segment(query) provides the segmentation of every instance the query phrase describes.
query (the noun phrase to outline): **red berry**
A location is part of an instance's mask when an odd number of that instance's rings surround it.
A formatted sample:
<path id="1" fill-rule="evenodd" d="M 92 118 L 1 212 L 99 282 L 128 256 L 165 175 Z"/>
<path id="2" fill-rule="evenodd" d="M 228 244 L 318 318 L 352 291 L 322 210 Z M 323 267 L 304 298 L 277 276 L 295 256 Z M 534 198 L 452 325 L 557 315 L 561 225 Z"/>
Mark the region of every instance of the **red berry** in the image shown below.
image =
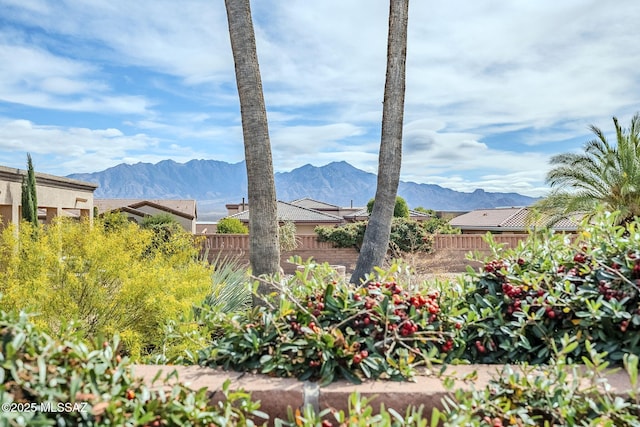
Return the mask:
<path id="1" fill-rule="evenodd" d="M 358 364 L 362 361 L 362 357 L 360 353 L 358 353 L 354 355 L 353 359 L 353 363 Z"/>
<path id="2" fill-rule="evenodd" d="M 133 390 L 129 389 L 128 389 L 125 394 L 125 397 L 129 400 L 133 400 L 135 397 L 135 392 Z"/>
<path id="3" fill-rule="evenodd" d="M 580 253 L 576 253 L 573 258 L 574 262 L 579 263 L 584 263 L 586 259 L 586 257 L 584 254 Z"/>

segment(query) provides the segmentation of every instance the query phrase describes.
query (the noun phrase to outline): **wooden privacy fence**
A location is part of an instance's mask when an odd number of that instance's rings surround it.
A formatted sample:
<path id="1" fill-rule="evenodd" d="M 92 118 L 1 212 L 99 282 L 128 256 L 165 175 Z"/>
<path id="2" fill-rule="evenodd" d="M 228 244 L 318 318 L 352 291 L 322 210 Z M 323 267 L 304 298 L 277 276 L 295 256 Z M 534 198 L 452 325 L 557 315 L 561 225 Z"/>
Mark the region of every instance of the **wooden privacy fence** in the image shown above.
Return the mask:
<path id="1" fill-rule="evenodd" d="M 462 234 L 458 235 L 434 235 L 434 252 L 430 254 L 413 255 L 414 262 L 418 257 L 422 269 L 441 272 L 460 272 L 465 270 L 467 265 L 475 265 L 470 261 L 466 259 L 466 254 L 470 252 L 488 253 L 489 246 L 480 234 Z M 320 242 L 315 234 L 309 235 L 297 235 L 298 243 L 298 248 L 290 252 L 282 252 L 281 257 L 281 265 L 285 273 L 292 274 L 297 266 L 287 261 L 294 255 L 300 256 L 304 260 L 311 258 L 317 262 L 339 265 L 344 265 L 347 272 L 353 272 L 359 254 L 355 248 L 334 248 L 330 242 Z M 212 262 L 218 259 L 232 258 L 244 263 L 249 264 L 249 236 L 237 234 L 205 234 L 203 246 L 208 255 L 208 259 Z M 493 236 L 496 243 L 503 243 L 511 247 L 516 246 L 522 240 L 527 238 L 527 234 L 498 234 Z"/>

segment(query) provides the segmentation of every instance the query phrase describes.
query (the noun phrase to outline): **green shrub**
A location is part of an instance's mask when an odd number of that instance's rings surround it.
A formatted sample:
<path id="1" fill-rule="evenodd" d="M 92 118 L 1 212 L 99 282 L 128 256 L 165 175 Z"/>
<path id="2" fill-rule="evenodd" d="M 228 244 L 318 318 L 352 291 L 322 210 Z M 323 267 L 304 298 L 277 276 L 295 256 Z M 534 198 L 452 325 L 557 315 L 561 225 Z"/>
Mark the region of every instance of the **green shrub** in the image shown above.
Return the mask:
<path id="1" fill-rule="evenodd" d="M 406 218 L 393 218 L 392 222 L 390 238 L 390 244 L 392 248 L 406 253 L 421 252 L 431 252 L 433 245 L 433 235 L 427 232 L 423 224 L 418 221 Z"/>
<path id="2" fill-rule="evenodd" d="M 335 227 L 318 226 L 313 230 L 317 235 L 319 240 L 333 243 L 334 247 L 343 248 L 360 247 L 362 243 L 366 226 L 366 222 L 357 222 Z"/>
<path id="3" fill-rule="evenodd" d="M 393 217 L 398 218 L 409 218 L 410 214 L 409 208 L 407 202 L 401 197 L 397 195 L 394 207 Z M 375 200 L 373 198 L 368 201 L 367 206 L 367 213 L 371 214 Z"/>
<path id="4" fill-rule="evenodd" d="M 406 252 L 430 252 L 433 246 L 433 236 L 427 230 L 421 222 L 407 218 L 395 217 L 392 220 L 390 239 L 390 248 L 395 251 Z M 325 241 L 332 242 L 334 246 L 342 248 L 351 247 L 359 248 L 362 243 L 367 222 L 357 222 L 336 227 L 330 227 L 318 226 L 314 230 L 320 241 Z"/>
<path id="5" fill-rule="evenodd" d="M 561 341 L 562 347 L 554 355 L 549 364 L 544 366 L 524 364 L 517 366 L 505 365 L 486 387 L 469 391 L 453 390 L 453 382 L 449 379 L 444 382 L 452 389 L 452 395 L 444 399 L 444 412 L 436 410 L 432 416 L 432 425 L 438 424 L 447 427 L 469 427 L 536 426 L 604 426 L 627 427 L 637 426 L 640 413 L 640 402 L 636 387 L 638 379 L 638 357 L 634 355 L 625 357 L 625 365 L 632 387 L 628 395 L 614 395 L 605 375 L 609 371 L 605 353 L 598 353 L 587 340 L 584 344 L 586 354 L 581 361 L 585 366 L 571 364 L 569 356 L 578 345 L 577 339 L 566 336 Z"/>
<path id="6" fill-rule="evenodd" d="M 163 378 L 159 372 L 150 388 L 134 376 L 128 359 L 118 355 L 119 343 L 117 337 L 110 341 L 84 342 L 71 325 L 60 330 L 60 339 L 55 339 L 33 324 L 24 312 L 18 315 L 0 311 L 0 402 L 3 406 L 2 420 L 8 425 L 15 426 L 53 425 L 82 426 L 132 425 L 143 426 L 178 425 L 200 426 L 217 425 L 240 426 L 254 425 L 250 420 L 265 416 L 258 411 L 259 404 L 251 401 L 250 396 L 242 391 L 230 392 L 228 382 L 223 386 L 224 401 L 211 407 L 206 387 L 194 392 L 181 384 L 174 372 Z M 6 411 L 5 404 L 10 408 L 12 403 L 17 407 L 50 408 L 54 410 Z"/>
<path id="7" fill-rule="evenodd" d="M 76 222 L 59 218 L 40 231 L 38 240 L 32 239 L 29 223 L 22 223 L 17 238 L 12 227 L 5 229 L 0 236 L 0 293 L 4 294 L 3 305 L 42 314 L 34 320 L 54 334 L 65 321 L 77 319 L 77 327 L 89 338 L 105 334 L 120 333 L 128 353 L 135 357 L 154 350 L 162 341 L 166 321 L 179 319 L 181 315 L 189 313 L 194 305 L 201 302 L 211 288 L 211 268 L 197 259 L 198 251 L 191 236 L 178 232 L 157 251 L 148 250 L 153 241 L 153 232 L 141 229 L 134 223 L 123 223 L 117 228 L 97 220 L 93 226 L 86 222 Z"/>
<path id="8" fill-rule="evenodd" d="M 600 215 L 591 223 L 583 223 L 581 232 L 575 237 L 538 231 L 515 248 L 503 249 L 491 242 L 494 255 L 486 260 L 483 268 L 480 272 L 469 271 L 464 281 L 466 295 L 459 305 L 460 310 L 465 310 L 465 345 L 455 349 L 450 356 L 481 363 L 501 363 L 524 361 L 536 364 L 547 362 L 553 354 L 552 350 L 565 335 L 576 337 L 578 344 L 568 356 L 576 361 L 587 355 L 585 342 L 590 340 L 596 352 L 606 352 L 609 360 L 620 363 L 625 353 L 640 354 L 640 233 L 637 222 L 630 223 L 626 228 L 616 225 L 615 215 Z"/>
<path id="9" fill-rule="evenodd" d="M 217 224 L 217 233 L 224 234 L 248 234 L 249 231 L 247 227 L 237 218 L 226 217 L 219 220 Z"/>
<path id="10" fill-rule="evenodd" d="M 304 271 L 298 271 L 284 287 L 274 283 L 269 284 L 280 290 L 281 296 L 267 302 L 267 307 L 257 307 L 247 315 L 237 315 L 224 325 L 225 330 L 200 355 L 200 363 L 243 371 L 256 371 L 271 375 L 313 380 L 326 384 L 341 377 L 356 383 L 365 378 L 405 379 L 413 375 L 415 366 L 437 361 L 453 348 L 457 329 L 452 321 L 440 311 L 440 293 L 436 291 L 411 292 L 396 282 L 393 276 L 400 268 L 396 265 L 386 273 L 381 271 L 364 286 L 358 287 L 342 282 L 322 280 L 330 276 L 328 265 L 307 265 Z"/>

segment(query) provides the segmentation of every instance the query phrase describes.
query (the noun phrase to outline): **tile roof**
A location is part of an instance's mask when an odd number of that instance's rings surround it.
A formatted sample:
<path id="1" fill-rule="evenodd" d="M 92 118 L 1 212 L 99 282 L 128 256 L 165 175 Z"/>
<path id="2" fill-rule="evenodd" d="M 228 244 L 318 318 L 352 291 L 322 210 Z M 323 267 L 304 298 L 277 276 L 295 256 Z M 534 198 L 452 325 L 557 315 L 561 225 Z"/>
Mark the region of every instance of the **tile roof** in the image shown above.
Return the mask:
<path id="1" fill-rule="evenodd" d="M 450 220 L 449 225 L 463 229 L 474 230 L 485 230 L 526 231 L 529 227 L 527 217 L 529 213 L 529 209 L 525 207 L 512 207 L 508 208 L 479 209 L 458 216 Z M 556 230 L 575 231 L 578 226 L 578 220 L 575 221 L 566 219 L 559 222 L 552 227 Z M 542 219 L 538 224 L 543 223 Z"/>
<path id="2" fill-rule="evenodd" d="M 281 201 L 277 201 L 277 217 L 279 221 L 308 222 L 322 222 L 339 223 L 343 221 L 343 218 L 304 207 L 294 205 L 294 204 Z M 249 210 L 244 211 L 230 216 L 230 217 L 239 219 L 242 221 L 249 221 Z"/>
<path id="3" fill-rule="evenodd" d="M 290 204 L 310 209 L 321 210 L 339 210 L 340 208 L 339 206 L 320 201 L 315 200 L 307 197 L 301 198 L 290 202 Z"/>
<path id="4" fill-rule="evenodd" d="M 409 209 L 409 214 L 411 219 L 422 220 L 427 220 L 433 216 L 427 213 L 422 212 Z M 366 207 L 357 211 L 345 216 L 345 218 L 356 219 L 363 218 L 368 218 L 369 214 Z"/>
<path id="5" fill-rule="evenodd" d="M 164 210 L 192 219 L 197 216 L 197 212 L 196 201 L 192 199 L 132 199 L 94 199 L 94 206 L 98 208 L 98 214 L 125 207 L 136 209 L 145 205 L 151 206 L 159 209 Z"/>

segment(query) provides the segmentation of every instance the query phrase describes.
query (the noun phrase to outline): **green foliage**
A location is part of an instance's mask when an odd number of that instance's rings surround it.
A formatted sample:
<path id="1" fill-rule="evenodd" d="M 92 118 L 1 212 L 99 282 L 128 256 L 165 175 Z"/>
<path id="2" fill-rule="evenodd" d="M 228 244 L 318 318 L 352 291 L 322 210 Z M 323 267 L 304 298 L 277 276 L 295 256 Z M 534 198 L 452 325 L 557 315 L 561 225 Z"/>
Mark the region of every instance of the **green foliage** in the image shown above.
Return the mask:
<path id="1" fill-rule="evenodd" d="M 433 235 L 429 233 L 421 222 L 406 218 L 397 217 L 392 220 L 390 239 L 390 246 L 394 249 L 404 253 L 423 252 L 430 252 L 433 246 Z"/>
<path id="2" fill-rule="evenodd" d="M 116 231 L 125 229 L 129 226 L 131 221 L 127 218 L 126 214 L 116 211 L 104 213 L 99 219 L 97 215 L 95 216 L 105 231 L 106 232 Z"/>
<path id="3" fill-rule="evenodd" d="M 577 344 L 567 356 L 576 362 L 589 355 L 585 342 L 590 342 L 595 351 L 607 353 L 607 359 L 620 364 L 625 353 L 640 354 L 640 233 L 637 222 L 628 223 L 627 228 L 618 225 L 617 215 L 603 214 L 589 223 L 584 223 L 578 236 L 573 237 L 546 231 L 532 235 L 513 249 L 504 249 L 489 240 L 494 253 L 479 272 L 470 271 L 464 280 L 463 298 L 458 308 L 466 310 L 464 331 L 466 345 L 455 349 L 451 356 L 482 363 L 530 362 L 536 364 L 548 362 L 565 335 L 576 337 Z"/>
<path id="4" fill-rule="evenodd" d="M 409 218 L 410 214 L 408 205 L 403 197 L 397 196 L 394 207 L 393 217 L 398 218 Z M 371 198 L 367 204 L 367 210 L 369 214 L 371 214 L 375 200 L 375 199 Z"/>
<path id="5" fill-rule="evenodd" d="M 251 291 L 248 273 L 248 266 L 233 258 L 218 258 L 211 263 L 213 268 L 211 290 L 204 300 L 202 305 L 215 312 L 232 313 L 238 313 L 243 312 L 249 307 L 251 300 Z"/>
<path id="6" fill-rule="evenodd" d="M 334 227 L 317 226 L 314 230 L 320 241 L 332 242 L 335 247 L 342 248 L 355 247 L 357 248 L 361 246 L 366 226 L 366 222 L 356 222 Z"/>
<path id="7" fill-rule="evenodd" d="M 391 231 L 389 244 L 391 249 L 395 251 L 406 252 L 430 252 L 433 244 L 433 237 L 426 224 L 409 218 L 396 217 L 392 219 Z M 354 247 L 359 248 L 362 242 L 367 222 L 357 222 L 336 227 L 327 227 L 319 226 L 314 229 L 320 241 L 328 241 L 333 243 L 337 247 Z"/>
<path id="8" fill-rule="evenodd" d="M 427 233 L 434 234 L 460 234 L 461 230 L 459 228 L 451 226 L 448 220 L 440 218 L 433 216 L 432 218 L 426 221 L 421 221 L 422 225 Z"/>
<path id="9" fill-rule="evenodd" d="M 192 258 L 197 256 L 195 250 L 193 235 L 182 227 L 175 217 L 167 213 L 160 213 L 160 214 L 144 217 L 140 225 L 141 229 L 152 231 L 152 238 L 150 243 L 145 252 L 147 256 L 155 256 L 156 253 L 166 257 L 171 257 L 176 262 L 180 263 L 189 262 Z M 176 259 L 181 257 L 183 259 Z"/>
<path id="10" fill-rule="evenodd" d="M 174 372 L 164 377 L 160 371 L 152 385 L 144 385 L 133 375 L 130 362 L 119 354 L 120 343 L 117 337 L 110 341 L 83 342 L 72 326 L 60 330 L 60 339 L 54 338 L 32 323 L 24 311 L 18 316 L 0 310 L 0 402 L 3 406 L 2 420 L 10 426 L 60 425 L 89 426 L 127 425 L 146 426 L 177 425 L 202 426 L 214 425 L 253 426 L 252 420 L 266 417 L 259 410 L 259 404 L 252 401 L 247 393 L 229 390 L 229 382 L 225 383 L 222 390 L 225 398 L 215 406 L 210 405 L 206 387 L 195 392 L 183 385 Z M 4 405 L 13 403 L 32 408 L 54 408 L 52 410 L 6 411 Z"/>
<path id="11" fill-rule="evenodd" d="M 424 407 L 408 407 L 404 416 L 391 408 L 387 409 L 382 402 L 376 410 L 372 405 L 373 398 L 362 397 L 359 392 L 354 392 L 349 397 L 347 412 L 328 408 L 316 413 L 310 405 L 306 406 L 302 411 L 298 410 L 294 411 L 290 409 L 288 415 L 288 422 L 276 420 L 276 426 L 297 427 L 313 427 L 320 426 L 325 427 L 337 425 L 343 427 L 390 427 L 395 426 L 418 427 L 425 427 L 427 422 L 422 414 Z"/>
<path id="12" fill-rule="evenodd" d="M 153 229 L 162 226 L 168 226 L 179 225 L 177 219 L 172 215 L 168 213 L 160 213 L 154 215 L 146 216 L 143 218 L 140 224 L 141 227 L 147 229 Z"/>
<path id="13" fill-rule="evenodd" d="M 640 215 L 640 190 L 638 186 L 640 179 L 640 113 L 636 113 L 632 119 L 629 129 L 624 129 L 615 117 L 613 119 L 616 139 L 615 143 L 610 142 L 599 127 L 590 126 L 596 137 L 585 144 L 584 153 L 565 153 L 554 156 L 550 162 L 553 167 L 548 173 L 546 179 L 552 190 L 549 195 L 533 206 L 548 217 L 551 224 L 576 214 L 591 216 L 597 212 L 597 207 L 601 206 L 610 211 L 620 211 L 621 215 L 618 218 L 623 224 Z"/>
<path id="14" fill-rule="evenodd" d="M 505 366 L 499 374 L 495 376 L 485 388 L 468 391 L 457 390 L 444 400 L 444 412 L 437 411 L 433 418 L 445 427 L 516 426 L 637 426 L 640 413 L 640 402 L 636 391 L 638 362 L 636 355 L 625 358 L 625 366 L 633 387 L 628 396 L 615 396 L 604 375 L 607 371 L 606 353 L 598 353 L 589 342 L 585 342 L 586 355 L 581 361 L 585 367 L 571 364 L 568 356 L 578 344 L 577 339 L 566 336 L 561 341 L 562 346 L 549 365 L 540 367 L 523 364 L 519 366 Z"/>
<path id="15" fill-rule="evenodd" d="M 415 367 L 436 361 L 453 347 L 457 328 L 440 310 L 440 293 L 436 291 L 410 292 L 397 283 L 392 275 L 400 270 L 397 264 L 387 272 L 380 271 L 364 286 L 358 287 L 331 279 L 331 270 L 328 265 L 307 264 L 304 271 L 299 271 L 284 285 L 269 283 L 272 288 L 277 288 L 281 296 L 267 301 L 267 307 L 258 307 L 247 314 L 234 316 L 224 327 L 223 333 L 216 337 L 208 348 L 200 352 L 200 363 L 243 371 L 256 371 L 271 375 L 319 381 L 323 385 L 341 378 L 357 383 L 366 378 L 406 379 L 413 375 Z"/>
<path id="16" fill-rule="evenodd" d="M 0 236 L 0 293 L 4 294 L 3 305 L 40 313 L 35 321 L 49 331 L 56 332 L 66 320 L 77 319 L 76 327 L 87 337 L 120 332 L 126 352 L 135 357 L 152 351 L 162 343 L 164 326 L 170 319 L 174 320 L 191 311 L 193 305 L 201 302 L 211 289 L 210 267 L 197 260 L 198 251 L 191 236 L 179 235 L 164 244 L 161 251 L 148 251 L 154 237 L 153 232 L 141 229 L 134 223 L 123 223 L 119 229 L 97 219 L 92 227 L 88 222 L 79 222 L 58 218 L 42 230 L 37 240 L 31 239 L 32 231 L 28 223 L 22 225 L 16 238 L 13 227 L 7 227 Z"/>
<path id="17" fill-rule="evenodd" d="M 226 217 L 219 220 L 217 226 L 217 233 L 224 234 L 248 234 L 249 232 L 248 228 L 237 218 Z"/>
<path id="18" fill-rule="evenodd" d="M 39 226 L 38 217 L 38 207 L 35 172 L 30 154 L 27 154 L 27 175 L 23 178 L 21 200 L 22 208 L 22 216 L 24 220 L 30 223 L 35 227 Z"/>
<path id="19" fill-rule="evenodd" d="M 415 211 L 431 215 L 432 216 L 437 216 L 436 211 L 433 209 L 428 209 L 421 206 L 414 208 Z"/>

